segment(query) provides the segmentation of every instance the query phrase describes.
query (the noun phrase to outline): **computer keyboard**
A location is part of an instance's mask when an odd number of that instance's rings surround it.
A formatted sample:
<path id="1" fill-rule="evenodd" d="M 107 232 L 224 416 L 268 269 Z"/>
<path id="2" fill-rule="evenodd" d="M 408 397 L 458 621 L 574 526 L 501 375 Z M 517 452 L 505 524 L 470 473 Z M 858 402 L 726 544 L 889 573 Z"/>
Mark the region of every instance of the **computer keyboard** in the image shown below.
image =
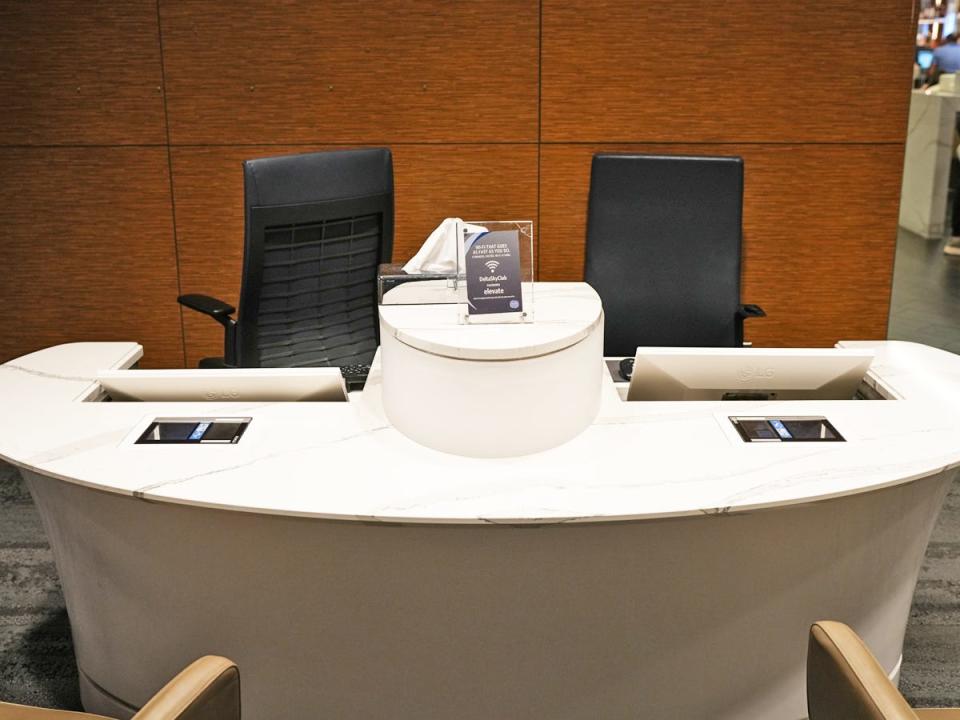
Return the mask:
<path id="1" fill-rule="evenodd" d="M 351 365 L 341 366 L 340 370 L 346 382 L 348 391 L 363 389 L 371 366 L 368 364 L 353 364 Z"/>

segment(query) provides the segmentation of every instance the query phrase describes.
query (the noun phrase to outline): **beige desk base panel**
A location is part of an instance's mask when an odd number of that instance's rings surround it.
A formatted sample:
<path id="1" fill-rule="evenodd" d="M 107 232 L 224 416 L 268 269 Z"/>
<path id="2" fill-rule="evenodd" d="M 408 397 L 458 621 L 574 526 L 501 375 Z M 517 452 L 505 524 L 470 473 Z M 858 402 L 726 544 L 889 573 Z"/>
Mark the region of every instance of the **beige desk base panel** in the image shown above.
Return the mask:
<path id="1" fill-rule="evenodd" d="M 244 720 L 391 718 L 482 720 L 493 718 L 580 720 L 641 718 L 790 719 L 805 717 L 804 668 L 807 626 L 821 618 L 843 620 L 862 634 L 888 672 L 895 673 L 920 562 L 952 475 L 944 473 L 903 485 L 811 504 L 754 512 L 647 521 L 522 527 L 490 525 L 396 525 L 269 516 L 144 501 L 25 472 L 52 544 L 71 621 L 87 711 L 126 716 L 196 656 L 213 653 L 231 657 L 241 668 Z"/>

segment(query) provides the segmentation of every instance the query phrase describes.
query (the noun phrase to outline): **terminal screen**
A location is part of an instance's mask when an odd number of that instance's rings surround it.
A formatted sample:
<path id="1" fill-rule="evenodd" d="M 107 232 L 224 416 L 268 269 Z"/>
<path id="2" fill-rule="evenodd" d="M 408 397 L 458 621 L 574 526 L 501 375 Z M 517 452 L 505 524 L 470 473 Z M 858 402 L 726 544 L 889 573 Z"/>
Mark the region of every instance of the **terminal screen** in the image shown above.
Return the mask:
<path id="1" fill-rule="evenodd" d="M 158 418 L 152 421 L 136 442 L 136 444 L 233 444 L 237 443 L 249 424 L 251 418 Z"/>
<path id="2" fill-rule="evenodd" d="M 729 419 L 745 442 L 840 442 L 846 441 L 827 419 L 823 417 L 730 417 Z"/>
<path id="3" fill-rule="evenodd" d="M 197 422 L 165 422 L 161 423 L 153 423 L 151 427 L 145 435 L 151 442 L 167 442 L 188 441 L 192 436 L 197 426 Z"/>

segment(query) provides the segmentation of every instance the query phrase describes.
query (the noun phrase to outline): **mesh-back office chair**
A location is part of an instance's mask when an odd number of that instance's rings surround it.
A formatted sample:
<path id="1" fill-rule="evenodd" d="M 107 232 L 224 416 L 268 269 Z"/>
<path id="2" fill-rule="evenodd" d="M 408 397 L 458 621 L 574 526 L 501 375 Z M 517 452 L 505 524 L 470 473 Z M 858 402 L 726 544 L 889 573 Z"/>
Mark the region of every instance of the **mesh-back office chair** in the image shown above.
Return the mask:
<path id="1" fill-rule="evenodd" d="M 741 225 L 743 186 L 743 161 L 739 158 L 598 154 L 593 157 L 588 210 L 585 279 L 602 298 L 605 316 L 605 356 L 634 356 L 637 346 L 736 347 L 743 346 L 743 319 L 766 314 L 757 306 L 740 304 L 741 248 Z"/>
<path id="2" fill-rule="evenodd" d="M 202 359 L 200 367 L 281 367 L 342 366 L 370 363 L 378 344 L 376 281 L 378 265 L 391 259 L 394 223 L 392 157 L 389 149 L 364 149 L 263 158 L 244 162 L 245 210 L 245 244 L 239 315 L 233 320 L 233 306 L 205 295 L 181 295 L 178 302 L 214 318 L 225 327 L 224 357 Z"/>
<path id="3" fill-rule="evenodd" d="M 240 684 L 237 666 L 225 658 L 214 656 L 206 656 L 197 660 L 180 673 L 158 692 L 133 716 L 132 720 L 240 720 Z M 103 716 L 86 713 L 46 709 L 0 702 L 0 720 L 110 720 Z"/>
<path id="4" fill-rule="evenodd" d="M 867 647 L 851 628 L 842 623 L 831 621 L 820 621 L 810 628 L 807 663 L 807 694 L 809 720 L 960 720 L 960 709 L 911 709 Z"/>

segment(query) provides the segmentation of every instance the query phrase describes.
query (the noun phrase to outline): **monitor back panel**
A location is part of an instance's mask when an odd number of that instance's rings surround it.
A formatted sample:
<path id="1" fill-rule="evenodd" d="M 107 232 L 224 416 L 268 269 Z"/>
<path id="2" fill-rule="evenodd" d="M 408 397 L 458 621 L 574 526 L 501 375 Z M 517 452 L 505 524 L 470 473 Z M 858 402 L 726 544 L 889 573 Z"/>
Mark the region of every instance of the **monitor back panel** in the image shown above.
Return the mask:
<path id="1" fill-rule="evenodd" d="M 306 369 L 241 369 L 219 370 L 122 370 L 99 373 L 98 380 L 110 398 L 121 401 L 220 402 L 347 401 L 347 393 L 345 384 L 339 368 L 310 368 Z"/>
<path id="2" fill-rule="evenodd" d="M 627 399 L 656 401 L 744 399 L 799 400 L 848 400 L 853 398 L 873 358 L 873 352 L 847 349 L 740 349 L 638 348 Z"/>

